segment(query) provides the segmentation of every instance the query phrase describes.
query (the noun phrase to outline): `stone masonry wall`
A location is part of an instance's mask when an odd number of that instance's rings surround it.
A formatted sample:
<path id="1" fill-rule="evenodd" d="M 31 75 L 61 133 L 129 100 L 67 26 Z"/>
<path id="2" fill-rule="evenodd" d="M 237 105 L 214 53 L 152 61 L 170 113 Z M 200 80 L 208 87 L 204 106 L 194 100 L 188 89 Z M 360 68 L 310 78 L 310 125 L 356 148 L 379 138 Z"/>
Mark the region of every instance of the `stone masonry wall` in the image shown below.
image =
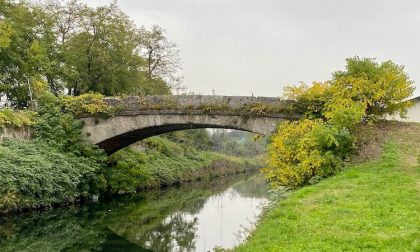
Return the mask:
<path id="1" fill-rule="evenodd" d="M 29 140 L 32 138 L 33 134 L 33 130 L 30 128 L 25 127 L 23 128 L 8 128 L 0 129 L 0 142 L 4 140 L 5 139 L 12 139 Z"/>

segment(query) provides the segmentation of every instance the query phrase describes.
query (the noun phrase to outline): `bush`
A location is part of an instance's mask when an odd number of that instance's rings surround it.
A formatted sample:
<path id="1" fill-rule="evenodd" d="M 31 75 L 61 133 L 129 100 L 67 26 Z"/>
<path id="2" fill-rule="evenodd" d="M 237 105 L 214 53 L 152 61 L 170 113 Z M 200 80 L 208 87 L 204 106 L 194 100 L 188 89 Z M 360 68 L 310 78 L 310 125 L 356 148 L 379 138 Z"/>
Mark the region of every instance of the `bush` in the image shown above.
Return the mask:
<path id="1" fill-rule="evenodd" d="M 295 111 L 304 115 L 309 118 L 321 118 L 324 112 L 325 105 L 331 97 L 331 95 L 329 91 L 331 86 L 331 82 L 323 82 L 325 83 L 317 82 L 313 82 L 311 86 L 306 85 L 303 83 L 297 86 L 289 86 L 284 89 L 284 98 L 297 101 L 294 105 Z"/>
<path id="2" fill-rule="evenodd" d="M 61 96 L 60 101 L 64 109 L 64 111 L 69 112 L 75 115 L 79 115 L 84 113 L 91 114 L 101 114 L 107 116 L 113 115 L 116 112 L 114 107 L 107 104 L 104 99 L 105 98 L 102 94 L 96 93 L 88 93 L 78 96 Z"/>
<path id="3" fill-rule="evenodd" d="M 117 152 L 110 156 L 109 160 L 112 165 L 112 167 L 107 168 L 106 176 L 108 191 L 112 193 L 123 193 L 134 192 L 143 184 L 150 183 L 151 175 L 151 171 L 144 165 L 148 160 L 148 156 L 143 152 L 138 152 L 127 148 Z"/>
<path id="4" fill-rule="evenodd" d="M 358 56 L 346 59 L 346 67 L 345 71 L 338 71 L 333 74 L 332 89 L 331 91 L 335 99 L 350 99 L 355 102 L 360 103 L 366 106 L 366 116 L 374 115 L 380 118 L 390 114 L 399 114 L 404 116 L 410 103 L 406 101 L 412 94 L 414 90 L 413 82 L 404 70 L 404 66 L 397 65 L 391 61 L 386 61 L 378 64 L 373 58 L 359 58 Z"/>
<path id="5" fill-rule="evenodd" d="M 39 140 L 48 141 L 50 145 L 64 152 L 69 152 L 78 156 L 89 157 L 101 162 L 106 161 L 106 156 L 103 151 L 96 146 L 88 142 L 83 136 L 81 131 L 83 125 L 81 121 L 75 119 L 71 113 L 61 111 L 61 104 L 60 99 L 52 95 L 47 95 L 40 99 L 40 105 L 38 109 L 38 117 L 34 133 L 35 139 Z"/>
<path id="6" fill-rule="evenodd" d="M 61 111 L 61 104 L 58 98 L 48 93 L 41 97 L 34 130 L 34 140 L 26 142 L 20 141 L 5 141 L 0 146 L 0 211 L 46 206 L 58 203 L 71 202 L 78 198 L 102 191 L 105 185 L 104 177 L 100 174 L 105 165 L 106 157 L 103 151 L 83 139 L 81 132 L 82 123 L 74 119 L 72 114 Z M 21 112 L 6 111 L 19 118 Z M 28 124 L 34 121 L 25 121 L 26 119 L 20 121 L 19 125 Z"/>
<path id="7" fill-rule="evenodd" d="M 262 169 L 267 178 L 275 186 L 289 186 L 293 187 L 302 185 L 308 183 L 313 176 L 326 177 L 334 173 L 339 170 L 343 159 L 349 152 L 352 148 L 352 138 L 348 130 L 344 128 L 339 129 L 327 124 L 320 120 L 313 120 L 306 119 L 299 121 L 282 123 L 272 138 L 272 142 L 269 146 L 269 158 L 268 166 Z"/>
<path id="8" fill-rule="evenodd" d="M 332 101 L 330 100 L 327 104 L 323 115 L 330 123 L 336 127 L 340 128 L 344 128 L 353 129 L 353 127 L 361 122 L 366 115 L 365 114 L 366 106 L 359 102 L 355 102 L 349 99 L 333 99 Z"/>
<path id="9" fill-rule="evenodd" d="M 4 211 L 38 207 L 43 206 L 48 206 L 59 203 L 71 202 L 78 198 L 86 196 L 97 191 L 102 178 L 97 176 L 96 172 L 103 168 L 93 159 L 76 156 L 70 153 L 63 153 L 50 145 L 49 143 L 40 141 L 33 142 L 13 141 L 6 141 L 0 144 L 0 212 Z"/>
<path id="10" fill-rule="evenodd" d="M 31 111 L 21 110 L 22 111 L 17 111 L 10 109 L 5 108 L 7 109 L 1 109 L 0 112 L 0 129 L 7 127 L 11 127 L 18 128 L 28 126 L 33 126 L 35 123 L 35 117 L 36 113 Z"/>

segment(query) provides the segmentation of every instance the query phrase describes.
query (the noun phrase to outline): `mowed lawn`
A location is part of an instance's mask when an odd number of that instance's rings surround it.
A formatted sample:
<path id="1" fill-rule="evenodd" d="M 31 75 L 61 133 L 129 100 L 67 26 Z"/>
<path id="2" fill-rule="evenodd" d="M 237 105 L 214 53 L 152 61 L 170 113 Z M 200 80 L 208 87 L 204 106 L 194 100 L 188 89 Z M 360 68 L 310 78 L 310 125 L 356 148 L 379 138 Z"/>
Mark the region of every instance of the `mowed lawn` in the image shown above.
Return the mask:
<path id="1" fill-rule="evenodd" d="M 246 243 L 236 248 L 235 251 L 420 251 L 420 124 L 404 124 L 401 128 L 393 131 L 389 136 L 387 142 L 383 144 L 382 154 L 379 159 L 348 167 L 342 172 L 315 185 L 302 188 L 291 193 L 289 197 L 279 202 L 263 216 L 261 221 Z"/>

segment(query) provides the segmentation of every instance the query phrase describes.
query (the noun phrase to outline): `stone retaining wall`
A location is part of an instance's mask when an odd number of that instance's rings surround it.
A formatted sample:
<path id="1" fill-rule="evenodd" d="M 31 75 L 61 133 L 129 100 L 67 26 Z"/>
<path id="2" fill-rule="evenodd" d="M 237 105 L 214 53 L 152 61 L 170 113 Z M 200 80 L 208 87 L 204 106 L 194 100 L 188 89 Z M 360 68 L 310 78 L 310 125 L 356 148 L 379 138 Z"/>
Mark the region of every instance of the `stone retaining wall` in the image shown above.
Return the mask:
<path id="1" fill-rule="evenodd" d="M 6 128 L 0 129 L 0 142 L 4 140 L 5 139 L 12 139 L 29 140 L 32 138 L 33 134 L 33 129 L 28 127 L 23 127 L 25 128 Z"/>

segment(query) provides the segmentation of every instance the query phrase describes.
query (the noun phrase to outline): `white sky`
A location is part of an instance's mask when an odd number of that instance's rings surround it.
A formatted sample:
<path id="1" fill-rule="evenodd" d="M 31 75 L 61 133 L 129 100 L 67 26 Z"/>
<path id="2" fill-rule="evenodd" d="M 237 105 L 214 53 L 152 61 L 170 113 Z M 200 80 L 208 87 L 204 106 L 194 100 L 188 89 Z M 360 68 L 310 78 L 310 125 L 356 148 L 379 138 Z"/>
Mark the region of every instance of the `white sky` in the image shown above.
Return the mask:
<path id="1" fill-rule="evenodd" d="M 157 24 L 166 29 L 168 38 L 180 47 L 183 64 L 182 74 L 185 78 L 183 83 L 190 91 L 200 94 L 211 94 L 214 88 L 216 94 L 225 95 L 239 95 L 276 96 L 281 95 L 283 86 L 303 81 L 307 83 L 329 79 L 333 71 L 344 69 L 344 59 L 356 55 L 363 57 L 374 57 L 381 61 L 389 59 L 404 66 L 416 84 L 415 96 L 420 96 L 420 1 L 412 0 L 231 0 L 119 0 L 118 4 L 139 26 L 143 25 L 147 27 Z M 110 0 L 85 0 L 90 6 L 109 4 Z"/>

